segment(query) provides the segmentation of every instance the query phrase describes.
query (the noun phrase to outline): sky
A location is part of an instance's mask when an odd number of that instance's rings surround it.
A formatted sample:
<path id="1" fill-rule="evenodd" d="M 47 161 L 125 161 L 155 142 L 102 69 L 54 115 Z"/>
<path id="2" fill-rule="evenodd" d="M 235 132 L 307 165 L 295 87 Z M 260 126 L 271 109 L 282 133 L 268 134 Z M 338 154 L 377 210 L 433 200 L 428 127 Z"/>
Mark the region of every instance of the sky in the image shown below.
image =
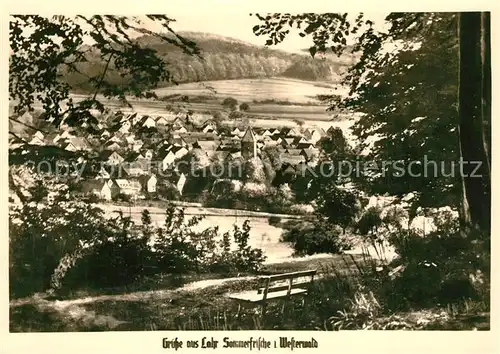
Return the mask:
<path id="1" fill-rule="evenodd" d="M 183 9 L 181 6 L 177 6 L 174 11 L 166 14 L 177 21 L 170 26 L 176 31 L 190 31 L 210 33 L 237 39 L 257 45 L 264 45 L 267 38 L 264 36 L 256 36 L 252 30 L 253 26 L 261 22 L 255 17 L 245 12 L 237 12 L 233 10 L 229 12 L 217 12 L 216 16 L 207 17 L 203 11 L 194 11 L 190 8 Z M 297 32 L 291 32 L 282 43 L 272 48 L 294 52 L 298 52 L 311 46 L 313 40 L 309 37 L 300 37 Z M 375 22 L 376 25 L 382 24 L 387 12 L 379 13 L 366 13 L 365 16 Z M 153 30 L 160 30 L 161 28 L 152 24 L 149 28 Z M 352 16 L 356 17 L 357 13 L 353 13 Z"/>
<path id="2" fill-rule="evenodd" d="M 233 38 L 256 45 L 264 46 L 268 38 L 265 36 L 256 36 L 253 32 L 252 28 L 256 25 L 261 23 L 255 15 L 251 16 L 249 12 L 243 11 L 236 11 L 233 6 L 230 11 L 226 10 L 218 10 L 210 16 L 202 9 L 195 11 L 190 7 L 183 5 L 178 5 L 166 14 L 170 18 L 176 19 L 170 26 L 175 32 L 187 31 L 208 33 Z M 298 30 L 292 29 L 290 33 L 286 36 L 285 40 L 271 48 L 297 53 L 309 48 L 312 44 L 312 39 L 310 36 L 302 37 L 298 36 Z M 388 13 L 385 12 L 377 13 L 365 13 L 365 18 L 374 21 L 376 29 L 385 27 L 384 20 Z M 152 31 L 161 32 L 163 29 L 159 23 L 148 20 L 146 16 L 136 15 L 143 21 L 142 26 Z M 84 42 L 91 45 L 94 42 L 90 36 L 84 36 Z M 349 14 L 348 19 L 354 19 L 359 13 L 355 13 Z M 81 21 L 80 25 L 85 29 L 89 29 L 91 27 Z M 142 34 L 135 32 L 129 34 L 134 37 Z M 26 35 L 30 34 L 30 29 L 26 28 Z"/>

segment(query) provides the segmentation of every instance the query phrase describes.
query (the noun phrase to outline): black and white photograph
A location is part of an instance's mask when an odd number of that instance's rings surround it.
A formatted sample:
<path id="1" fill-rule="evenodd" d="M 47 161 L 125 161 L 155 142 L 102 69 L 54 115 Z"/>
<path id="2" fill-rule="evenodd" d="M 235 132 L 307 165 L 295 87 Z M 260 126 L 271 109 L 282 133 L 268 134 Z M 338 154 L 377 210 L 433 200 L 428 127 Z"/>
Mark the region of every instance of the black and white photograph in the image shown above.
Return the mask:
<path id="1" fill-rule="evenodd" d="M 216 339 L 200 336 L 180 348 L 278 348 L 290 350 L 329 346 L 307 331 L 397 330 L 414 331 L 490 331 L 492 81 L 490 12 L 410 12 L 370 11 L 336 12 L 334 1 L 321 12 L 290 12 L 284 4 L 280 12 L 249 12 L 233 4 L 223 11 L 207 14 L 187 2 L 157 15 L 146 12 L 131 15 L 98 13 L 64 14 L 9 14 L 8 135 L 8 319 L 9 333 L 167 331 L 157 348 L 177 350 L 176 331 L 290 331 L 290 336 L 264 339 L 265 335 L 255 334 L 246 341 L 232 332 Z"/>

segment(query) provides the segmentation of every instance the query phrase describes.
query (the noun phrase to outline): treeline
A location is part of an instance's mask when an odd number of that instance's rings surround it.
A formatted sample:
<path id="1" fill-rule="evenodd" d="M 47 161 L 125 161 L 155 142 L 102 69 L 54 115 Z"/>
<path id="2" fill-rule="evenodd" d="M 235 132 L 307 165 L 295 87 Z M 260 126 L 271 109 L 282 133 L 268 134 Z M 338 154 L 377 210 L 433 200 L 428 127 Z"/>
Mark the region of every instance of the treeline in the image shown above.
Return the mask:
<path id="1" fill-rule="evenodd" d="M 137 40 L 142 45 L 155 49 L 167 64 L 167 69 L 178 83 L 217 80 L 281 76 L 312 81 L 329 79 L 334 80 L 338 77 L 339 70 L 344 64 L 345 60 L 321 59 L 314 59 L 305 55 L 294 54 L 253 45 L 223 37 L 189 32 L 184 35 L 195 41 L 201 50 L 202 58 L 190 56 L 183 53 L 177 48 L 156 38 L 144 36 Z M 96 52 L 89 56 L 87 62 L 76 64 L 78 71 L 63 73 L 64 80 L 76 90 L 90 91 L 88 77 L 99 76 L 104 70 L 106 64 L 100 59 Z M 105 78 L 110 83 L 127 86 L 132 78 L 123 77 L 119 71 L 115 69 L 112 62 Z M 159 86 L 167 86 L 167 81 Z"/>
<path id="2" fill-rule="evenodd" d="M 296 61 L 283 72 L 281 76 L 303 80 L 312 81 L 338 81 L 342 72 L 347 69 L 348 62 L 336 62 L 331 59 L 324 58 L 303 57 Z"/>

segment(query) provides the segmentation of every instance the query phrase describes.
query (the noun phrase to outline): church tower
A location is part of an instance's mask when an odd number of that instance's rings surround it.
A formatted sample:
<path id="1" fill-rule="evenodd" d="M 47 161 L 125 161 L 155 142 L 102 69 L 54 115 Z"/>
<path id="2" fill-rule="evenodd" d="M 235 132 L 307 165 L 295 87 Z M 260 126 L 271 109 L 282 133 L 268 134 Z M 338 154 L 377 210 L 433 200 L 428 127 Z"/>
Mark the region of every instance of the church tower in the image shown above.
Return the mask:
<path id="1" fill-rule="evenodd" d="M 251 127 L 248 127 L 248 128 L 243 136 L 241 140 L 241 153 L 243 158 L 248 159 L 256 158 L 257 156 L 257 143 L 255 135 Z"/>

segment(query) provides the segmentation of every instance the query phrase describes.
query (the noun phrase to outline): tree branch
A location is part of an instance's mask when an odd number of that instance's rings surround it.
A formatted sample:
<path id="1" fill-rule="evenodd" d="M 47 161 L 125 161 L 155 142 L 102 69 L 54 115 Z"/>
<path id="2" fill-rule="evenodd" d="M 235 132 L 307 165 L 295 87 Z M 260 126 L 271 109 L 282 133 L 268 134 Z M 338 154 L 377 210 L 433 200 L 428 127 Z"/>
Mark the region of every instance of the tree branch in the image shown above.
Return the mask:
<path id="1" fill-rule="evenodd" d="M 15 137 L 15 138 L 19 140 L 25 144 L 28 144 L 29 146 L 29 142 L 28 142 L 20 137 L 16 134 L 13 132 L 9 131 L 9 135 L 10 134 Z"/>
<path id="2" fill-rule="evenodd" d="M 106 63 L 105 67 L 97 85 L 93 96 L 92 100 L 95 101 L 100 88 L 104 80 L 104 78 L 109 67 L 109 65 L 114 54 L 115 53 L 111 53 Z"/>
<path id="3" fill-rule="evenodd" d="M 21 121 L 16 118 L 12 117 L 9 117 L 9 120 L 11 120 L 22 125 L 27 127 L 33 130 L 38 131 L 44 134 L 49 134 L 49 133 L 33 126 L 28 124 Z"/>

